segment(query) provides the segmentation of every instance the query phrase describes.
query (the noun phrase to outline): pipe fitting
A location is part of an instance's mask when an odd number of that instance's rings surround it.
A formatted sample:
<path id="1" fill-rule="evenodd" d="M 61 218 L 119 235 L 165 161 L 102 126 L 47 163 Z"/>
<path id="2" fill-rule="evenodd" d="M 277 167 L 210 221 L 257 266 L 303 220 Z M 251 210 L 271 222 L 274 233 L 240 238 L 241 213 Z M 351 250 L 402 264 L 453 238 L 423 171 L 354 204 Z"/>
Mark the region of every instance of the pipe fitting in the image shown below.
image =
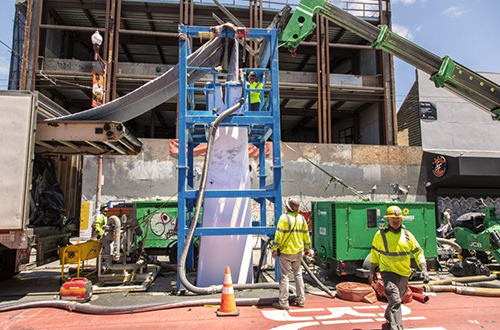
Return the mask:
<path id="1" fill-rule="evenodd" d="M 121 243 L 121 220 L 116 216 L 110 216 L 108 220 L 108 224 L 110 221 L 113 225 L 113 244 L 111 248 L 111 253 L 109 253 L 113 256 L 113 260 L 118 261 L 119 261 L 121 255 L 120 251 Z"/>

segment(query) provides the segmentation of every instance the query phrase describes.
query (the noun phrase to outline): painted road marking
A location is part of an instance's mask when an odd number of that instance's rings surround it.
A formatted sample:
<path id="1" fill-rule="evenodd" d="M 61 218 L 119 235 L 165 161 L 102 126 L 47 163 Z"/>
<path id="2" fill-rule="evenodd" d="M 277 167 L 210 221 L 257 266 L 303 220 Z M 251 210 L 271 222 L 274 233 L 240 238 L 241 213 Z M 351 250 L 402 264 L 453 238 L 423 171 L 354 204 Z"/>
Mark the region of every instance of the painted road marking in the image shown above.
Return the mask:
<path id="1" fill-rule="evenodd" d="M 302 322 L 300 323 L 288 324 L 280 326 L 270 329 L 271 330 L 298 330 L 307 327 L 320 325 L 320 323 L 318 322 Z M 328 321 L 322 322 L 323 325 L 327 325 L 344 324 L 354 323 L 355 322 L 350 322 L 347 320 L 336 320 L 332 321 Z M 426 328 L 412 328 L 412 330 L 447 330 L 446 328 L 440 327 L 430 327 Z"/>
<path id="2" fill-rule="evenodd" d="M 384 316 L 384 313 L 373 313 L 361 312 L 357 310 L 372 310 L 380 308 L 385 310 L 388 305 L 382 305 L 378 306 L 359 306 L 349 307 L 323 308 L 299 309 L 287 310 L 262 311 L 263 315 L 270 320 L 284 322 L 296 322 L 282 325 L 271 329 L 272 330 L 296 330 L 312 326 L 342 324 L 357 324 L 362 323 L 385 322 L 385 318 L 378 318 L 377 315 Z M 321 312 L 327 311 L 331 315 L 315 315 L 299 317 L 292 316 L 288 313 Z M 408 316 L 403 318 L 404 321 L 409 321 L 426 320 L 426 317 L 420 316 Z M 414 328 L 411 330 L 446 330 L 445 328 L 439 327 L 431 328 Z M 402 306 L 402 314 L 407 315 L 411 313 L 411 309 L 406 306 Z M 339 319 L 346 316 L 354 316 L 359 318 Z M 301 321 L 311 321 L 309 322 L 299 322 Z M 321 322 L 314 321 L 315 319 Z"/>
<path id="3" fill-rule="evenodd" d="M 290 312 L 312 312 L 323 311 L 326 309 L 322 308 L 313 308 L 309 309 L 292 309 L 288 311 Z"/>
<path id="4" fill-rule="evenodd" d="M 305 317 L 294 317 L 290 315 L 289 314 L 286 310 L 277 310 L 275 311 L 262 311 L 263 315 L 267 318 L 276 321 L 312 321 L 314 318 L 309 316 Z"/>
<path id="5" fill-rule="evenodd" d="M 377 309 L 380 307 L 378 306 L 355 306 L 352 308 L 357 309 Z"/>
<path id="6" fill-rule="evenodd" d="M 357 311 L 350 307 L 339 307 L 337 308 L 327 308 L 327 309 L 331 314 L 332 315 L 321 316 L 317 316 L 316 319 L 320 320 L 324 320 L 336 318 L 339 318 L 345 315 L 348 315 L 362 317 L 376 317 L 376 314 L 372 313 L 361 313 Z"/>

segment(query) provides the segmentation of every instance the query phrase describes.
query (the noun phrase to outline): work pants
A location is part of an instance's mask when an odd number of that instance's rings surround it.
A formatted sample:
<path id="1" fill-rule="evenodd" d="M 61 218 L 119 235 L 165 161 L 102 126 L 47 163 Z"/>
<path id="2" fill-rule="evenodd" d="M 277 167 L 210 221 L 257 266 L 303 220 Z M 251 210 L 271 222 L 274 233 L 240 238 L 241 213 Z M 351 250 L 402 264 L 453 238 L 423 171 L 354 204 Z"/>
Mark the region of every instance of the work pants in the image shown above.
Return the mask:
<path id="1" fill-rule="evenodd" d="M 249 110 L 254 111 L 259 111 L 260 109 L 260 107 L 261 103 L 259 102 L 255 102 L 257 103 L 251 103 L 251 109 Z"/>
<path id="2" fill-rule="evenodd" d="M 295 254 L 285 254 L 281 253 L 279 257 L 280 274 L 279 289 L 279 301 L 282 306 L 288 306 L 289 292 L 289 277 L 292 272 L 295 280 L 297 300 L 298 303 L 305 303 L 305 292 L 304 283 L 302 275 L 301 261 L 303 256 L 303 252 Z"/>
<path id="3" fill-rule="evenodd" d="M 381 272 L 381 276 L 384 284 L 384 289 L 386 297 L 389 303 L 386 309 L 385 314 L 385 318 L 389 324 L 382 329 L 403 330 L 402 313 L 402 300 L 406 292 L 409 278 L 392 272 Z"/>

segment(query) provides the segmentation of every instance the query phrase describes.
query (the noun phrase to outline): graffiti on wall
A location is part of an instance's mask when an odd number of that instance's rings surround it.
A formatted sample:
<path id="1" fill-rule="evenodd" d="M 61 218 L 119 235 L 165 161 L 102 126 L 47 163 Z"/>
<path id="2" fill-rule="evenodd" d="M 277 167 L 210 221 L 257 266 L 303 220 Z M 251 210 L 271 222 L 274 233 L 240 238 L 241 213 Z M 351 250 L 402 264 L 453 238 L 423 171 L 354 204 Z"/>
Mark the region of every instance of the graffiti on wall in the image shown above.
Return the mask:
<path id="1" fill-rule="evenodd" d="M 458 198 L 442 197 L 438 197 L 437 204 L 437 210 L 439 217 L 439 223 L 442 223 L 443 212 L 447 209 L 451 209 L 451 222 L 454 226 L 457 222 L 457 218 L 466 213 L 477 212 L 484 213 L 485 206 L 492 206 L 496 208 L 497 218 L 500 218 L 500 198 L 492 198 L 488 197 L 484 198 L 476 198 L 468 197 L 470 198 L 462 197 Z"/>

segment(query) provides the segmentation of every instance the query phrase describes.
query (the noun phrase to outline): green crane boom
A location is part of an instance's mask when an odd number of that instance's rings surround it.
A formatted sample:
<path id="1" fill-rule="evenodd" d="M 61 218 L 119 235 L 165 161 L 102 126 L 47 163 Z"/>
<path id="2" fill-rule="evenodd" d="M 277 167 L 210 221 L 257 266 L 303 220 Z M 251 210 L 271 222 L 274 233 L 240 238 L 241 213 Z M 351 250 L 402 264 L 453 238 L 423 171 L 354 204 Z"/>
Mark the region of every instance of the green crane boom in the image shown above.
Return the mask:
<path id="1" fill-rule="evenodd" d="M 488 113 L 496 120 L 500 120 L 500 86 L 477 73 L 454 61 L 448 56 L 441 58 L 404 38 L 390 31 L 387 25 L 377 27 L 343 10 L 324 0 L 302 0 L 299 4 L 280 37 L 280 42 L 285 44 L 293 53 L 301 42 L 315 29 L 316 25 L 313 21 L 313 14 L 322 15 L 335 24 L 351 32 L 372 43 L 372 47 L 385 51 L 429 74 L 436 87 L 443 87 L 466 99 Z"/>

